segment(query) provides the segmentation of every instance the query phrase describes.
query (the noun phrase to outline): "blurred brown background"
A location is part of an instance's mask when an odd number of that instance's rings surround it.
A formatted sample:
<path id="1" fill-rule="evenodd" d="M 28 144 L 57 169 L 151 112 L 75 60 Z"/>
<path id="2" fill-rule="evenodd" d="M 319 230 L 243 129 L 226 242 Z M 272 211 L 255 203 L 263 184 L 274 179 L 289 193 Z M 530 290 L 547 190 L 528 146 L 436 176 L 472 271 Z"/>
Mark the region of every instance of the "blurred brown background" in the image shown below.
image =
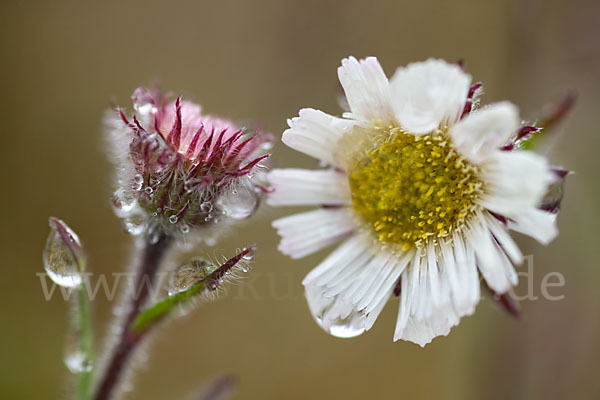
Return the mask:
<path id="1" fill-rule="evenodd" d="M 467 318 L 447 337 L 437 339 L 423 350 L 407 342 L 392 343 L 397 301 L 387 307 L 372 330 L 359 338 L 343 340 L 328 336 L 313 322 L 302 295 L 301 278 L 325 256 L 325 252 L 294 262 L 276 252 L 277 239 L 269 221 L 292 210 L 263 208 L 261 213 L 213 249 L 198 249 L 198 254 L 230 255 L 234 249 L 255 241 L 260 249 L 250 277 L 231 290 L 228 298 L 198 309 L 162 330 L 147 349 L 126 399 L 182 399 L 215 373 L 230 371 L 242 377 L 237 399 L 386 399 L 390 398 L 497 399 L 600 399 L 600 304 L 598 167 L 600 87 L 600 2 L 595 0 L 435 1 L 172 1 L 53 1 L 3 1 L 0 6 L 1 79 L 1 188 L 0 369 L 0 399 L 61 399 L 70 395 L 68 375 L 61 358 L 68 307 L 58 295 L 45 302 L 37 272 L 43 271 L 41 253 L 48 231 L 47 216 L 63 217 L 82 237 L 95 273 L 123 272 L 132 244 L 111 211 L 112 172 L 102 142 L 101 117 L 112 98 L 126 106 L 135 87 L 159 79 L 163 87 L 201 103 L 208 112 L 240 119 L 258 119 L 278 136 L 301 107 L 310 106 L 336 114 L 336 69 L 342 57 L 377 55 L 390 76 L 397 66 L 434 56 L 452 61 L 464 58 L 466 70 L 485 84 L 484 102 L 508 99 L 520 105 L 523 118 L 534 120 L 541 108 L 570 86 L 579 89 L 580 98 L 574 111 L 549 139 L 551 160 L 577 172 L 568 179 L 568 192 L 559 221 L 561 236 L 546 248 L 520 237 L 525 254 L 534 254 L 533 292 L 541 299 L 522 303 L 528 318 L 521 323 L 498 311 L 489 300 L 483 300 L 474 316 Z M 278 144 L 273 159 L 280 166 L 312 167 L 315 162 Z M 563 300 L 551 301 L 541 298 L 540 283 L 548 272 L 561 272 L 567 285 L 551 289 L 552 295 L 565 295 Z M 95 302 L 95 331 L 104 338 L 113 304 L 101 295 Z M 518 293 L 528 289 L 523 281 Z"/>

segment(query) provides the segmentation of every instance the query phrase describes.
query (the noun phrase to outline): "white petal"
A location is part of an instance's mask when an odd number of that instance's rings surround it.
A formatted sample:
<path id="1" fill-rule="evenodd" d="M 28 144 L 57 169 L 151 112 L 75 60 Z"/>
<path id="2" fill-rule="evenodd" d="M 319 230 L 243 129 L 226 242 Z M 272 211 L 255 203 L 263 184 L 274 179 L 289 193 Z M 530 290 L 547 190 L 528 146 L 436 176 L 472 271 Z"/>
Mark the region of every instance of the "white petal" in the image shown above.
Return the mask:
<path id="1" fill-rule="evenodd" d="M 305 286 L 310 284 L 318 280 L 315 284 L 321 286 L 330 280 L 332 276 L 335 276 L 350 265 L 357 264 L 356 260 L 365 255 L 370 258 L 370 251 L 368 242 L 360 235 L 355 235 L 345 241 L 335 250 L 320 264 L 309 273 L 302 282 Z"/>
<path id="2" fill-rule="evenodd" d="M 337 242 L 355 230 L 355 224 L 352 217 L 346 209 L 341 208 L 339 209 L 319 209 L 286 217 L 273 221 L 272 226 L 276 228 L 279 234 L 282 238 L 278 248 L 281 252 L 294 258 L 300 258 L 313 253 L 325 247 Z"/>
<path id="3" fill-rule="evenodd" d="M 300 110 L 299 116 L 287 121 L 290 127 L 283 133 L 282 140 L 285 144 L 294 149 L 313 157 L 326 162 L 332 165 L 337 165 L 333 156 L 338 140 L 353 127 L 354 123 L 352 121 L 334 117 L 320 111 L 313 109 L 307 108 Z"/>
<path id="4" fill-rule="evenodd" d="M 520 250 L 514 241 L 510 236 L 505 226 L 493 216 L 489 214 L 485 216 L 487 225 L 491 232 L 502 248 L 510 258 L 514 264 L 521 264 L 523 260 L 523 256 Z"/>
<path id="5" fill-rule="evenodd" d="M 459 317 L 472 314 L 479 301 L 480 292 L 478 274 L 474 259 L 469 263 L 465 255 L 464 246 L 461 239 L 453 240 L 452 244 L 441 244 L 443 258 L 442 269 L 451 292 L 452 301 Z"/>
<path id="6" fill-rule="evenodd" d="M 509 228 L 513 230 L 527 235 L 535 239 L 542 244 L 546 245 L 550 242 L 557 236 L 558 232 L 556 224 L 556 214 L 547 212 L 533 207 L 528 208 L 523 210 L 508 221 Z"/>
<path id="7" fill-rule="evenodd" d="M 436 129 L 441 125 L 453 125 L 460 117 L 464 108 L 470 86 L 471 77 L 463 72 L 461 68 L 441 60 L 430 59 L 424 62 L 410 64 L 403 68 L 399 68 L 391 79 L 390 84 L 395 115 L 397 120 L 404 129 L 413 134 L 426 134 Z"/>
<path id="8" fill-rule="evenodd" d="M 517 214 L 526 208 L 533 207 L 540 202 L 553 178 L 552 174 L 545 158 L 529 151 L 495 151 L 487 157 L 479 177 L 483 180 L 485 193 L 480 202 L 481 205 L 490 210 L 509 217 Z"/>
<path id="9" fill-rule="evenodd" d="M 379 125 L 389 125 L 393 120 L 393 115 L 390 98 L 389 84 L 386 76 L 378 61 L 375 57 L 369 57 L 363 60 L 358 61 L 353 56 L 342 60 L 342 66 L 338 68 L 338 76 L 345 93 L 351 112 L 348 116 L 360 121 L 370 122 Z"/>
<path id="10" fill-rule="evenodd" d="M 388 294 L 384 296 L 381 296 L 379 303 L 375 305 L 375 306 L 371 311 L 367 312 L 365 322 L 365 330 L 367 331 L 371 329 L 375 322 L 377 318 L 389 300 L 392 292 L 388 292 Z"/>
<path id="11" fill-rule="evenodd" d="M 274 190 L 267 196 L 267 203 L 274 206 L 285 205 L 347 205 L 351 204 L 351 198 L 347 175 L 343 173 L 333 170 L 315 170 L 293 169 L 275 169 L 268 174 L 267 178 Z"/>
<path id="12" fill-rule="evenodd" d="M 415 343 L 422 347 L 429 343 L 435 338 L 439 336 L 444 336 L 448 335 L 452 327 L 458 324 L 459 319 L 450 303 L 445 307 L 434 309 L 430 317 L 423 320 L 418 320 L 413 318 L 408 320 L 406 326 L 399 335 L 394 337 L 395 341 L 402 339 Z"/>
<path id="13" fill-rule="evenodd" d="M 482 216 L 476 217 L 478 221 L 471 224 L 470 232 L 466 233 L 467 237 L 466 244 L 474 249 L 478 267 L 488 286 L 495 292 L 499 294 L 506 293 L 512 286 L 517 284 L 518 278 L 516 273 L 512 264 L 506 255 L 494 240 Z"/>
<path id="14" fill-rule="evenodd" d="M 370 279 L 373 277 L 383 280 L 382 273 L 385 269 L 393 255 L 389 252 L 383 251 L 372 256 L 369 262 L 363 266 L 361 265 L 356 271 L 349 265 L 344 273 L 335 277 L 330 281 L 324 284 L 327 288 L 327 293 L 332 296 L 340 295 L 349 301 L 355 304 L 361 299 L 362 289 L 365 285 L 369 285 L 371 283 Z M 346 272 L 347 271 L 352 271 L 352 273 Z"/>
<path id="15" fill-rule="evenodd" d="M 372 287 L 369 288 L 369 294 L 362 296 L 358 303 L 358 308 L 369 312 L 378 306 L 377 305 L 386 294 L 392 292 L 402 273 L 414 257 L 414 252 L 408 252 L 402 257 L 396 257 L 385 267 L 387 268 L 381 275 L 386 279 L 377 279 Z"/>
<path id="16" fill-rule="evenodd" d="M 389 286 L 390 274 L 397 280 L 409 259 L 405 258 L 399 259 L 393 253 L 384 250 L 373 254 L 364 240 L 354 237 L 343 244 L 327 259 L 307 276 L 303 283 L 306 289 L 306 294 L 310 309 L 317 323 L 326 331 L 335 336 L 342 337 L 348 337 L 355 336 L 371 328 L 377 317 L 382 310 L 392 292 L 394 281 Z M 361 308 L 357 305 L 362 302 L 366 304 Z M 380 285 L 381 280 L 386 283 Z M 369 300 L 364 302 L 366 296 Z M 376 295 L 372 296 L 373 291 Z"/>
<path id="17" fill-rule="evenodd" d="M 462 246 L 462 240 L 457 242 L 461 247 L 458 264 L 452 252 L 453 247 L 449 245 L 439 247 L 434 250 L 428 247 L 427 256 L 423 258 L 418 251 L 410 268 L 403 273 L 401 280 L 400 307 L 394 336 L 394 340 L 408 340 L 423 346 L 431 341 L 435 337 L 448 334 L 451 328 L 457 324 L 462 316 L 472 314 L 479 299 L 478 283 L 476 267 L 473 261 L 468 268 L 464 268 L 466 260 Z M 438 254 L 437 260 L 431 259 L 434 253 Z M 473 285 L 477 286 L 477 290 L 472 290 Z M 434 273 L 430 272 L 433 267 Z"/>
<path id="18" fill-rule="evenodd" d="M 440 271 L 439 271 L 435 249 L 436 246 L 432 243 L 429 243 L 427 250 L 427 265 L 428 279 L 430 283 L 431 289 L 431 298 L 433 302 L 434 306 L 438 306 L 445 300 L 441 291 L 440 278 Z"/>
<path id="19" fill-rule="evenodd" d="M 458 274 L 462 279 L 461 287 L 464 288 L 466 299 L 467 302 L 477 304 L 480 297 L 480 287 L 479 274 L 476 263 L 475 256 L 475 252 L 473 248 L 465 245 L 465 242 L 459 233 L 455 232 L 453 235 L 453 247 Z"/>
<path id="20" fill-rule="evenodd" d="M 518 109 L 509 102 L 499 102 L 491 105 L 483 109 L 472 112 L 451 129 L 449 133 L 458 151 L 466 158 L 475 163 L 479 163 L 485 160 L 486 156 L 507 143 L 508 139 L 515 133 L 519 125 Z"/>

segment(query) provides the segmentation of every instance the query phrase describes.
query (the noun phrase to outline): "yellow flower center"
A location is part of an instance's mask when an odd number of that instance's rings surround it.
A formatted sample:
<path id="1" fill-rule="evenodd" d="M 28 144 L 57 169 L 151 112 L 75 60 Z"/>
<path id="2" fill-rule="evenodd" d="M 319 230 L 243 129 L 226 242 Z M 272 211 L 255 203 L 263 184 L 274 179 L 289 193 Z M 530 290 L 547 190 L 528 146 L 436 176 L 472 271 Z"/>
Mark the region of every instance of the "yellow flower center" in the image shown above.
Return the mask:
<path id="1" fill-rule="evenodd" d="M 412 135 L 395 128 L 388 131 L 385 140 L 367 152 L 350 171 L 350 184 L 354 209 L 375 232 L 380 242 L 401 245 L 404 250 L 419 246 L 428 240 L 448 236 L 454 229 L 460 229 L 475 210 L 475 201 L 482 190 L 482 185 L 477 176 L 478 168 L 461 157 L 454 149 L 450 139 L 443 131 L 436 131 L 426 135 Z"/>

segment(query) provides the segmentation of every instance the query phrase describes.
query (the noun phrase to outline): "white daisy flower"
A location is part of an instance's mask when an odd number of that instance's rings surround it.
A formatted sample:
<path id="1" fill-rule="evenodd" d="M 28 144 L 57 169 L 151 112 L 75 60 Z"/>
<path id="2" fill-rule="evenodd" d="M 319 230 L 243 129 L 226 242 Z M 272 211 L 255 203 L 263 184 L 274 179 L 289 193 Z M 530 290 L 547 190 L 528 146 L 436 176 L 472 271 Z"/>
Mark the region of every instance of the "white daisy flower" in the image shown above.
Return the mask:
<path id="1" fill-rule="evenodd" d="M 522 263 L 522 253 L 508 233 L 510 229 L 526 234 L 545 244 L 556 237 L 555 214 L 537 208 L 555 177 L 545 158 L 528 151 L 510 151 L 524 133 L 532 132 L 531 126 L 521 129 L 517 108 L 508 102 L 502 102 L 472 111 L 474 91 L 481 85 L 471 85 L 471 78 L 459 66 L 432 59 L 399 68 L 389 82 L 376 58 L 360 60 L 351 57 L 343 60 L 338 72 L 350 110 L 341 119 L 311 108 L 300 110 L 299 116 L 288 121 L 290 128 L 283 133 L 283 142 L 292 148 L 315 158 L 330 166 L 320 170 L 276 169 L 268 175 L 274 190 L 267 201 L 272 205 L 315 205 L 321 208 L 275 220 L 273 224 L 282 238 L 279 249 L 293 258 L 303 257 L 335 243 L 342 242 L 323 262 L 310 272 L 303 282 L 310 310 L 320 326 L 330 334 L 340 337 L 353 337 L 370 329 L 390 297 L 397 294 L 400 304 L 394 338 L 411 341 L 423 346 L 439 335 L 447 335 L 463 316 L 472 314 L 480 298 L 480 274 L 494 293 L 503 294 L 518 282 L 513 265 Z"/>

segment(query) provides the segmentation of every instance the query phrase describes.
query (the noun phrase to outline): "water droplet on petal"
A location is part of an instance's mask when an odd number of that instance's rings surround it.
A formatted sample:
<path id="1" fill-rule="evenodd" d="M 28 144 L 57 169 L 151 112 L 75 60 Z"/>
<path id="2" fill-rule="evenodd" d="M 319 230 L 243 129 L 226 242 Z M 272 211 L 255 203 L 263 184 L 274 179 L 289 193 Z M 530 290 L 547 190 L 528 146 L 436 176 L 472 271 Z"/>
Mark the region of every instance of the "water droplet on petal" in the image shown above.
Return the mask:
<path id="1" fill-rule="evenodd" d="M 43 254 L 44 266 L 47 273 L 51 280 L 57 284 L 64 287 L 78 287 L 82 282 L 80 266 L 83 256 L 78 236 L 65 224 L 61 221 L 51 217 L 50 222 L 51 231 L 47 240 Z"/>
<path id="2" fill-rule="evenodd" d="M 315 320 L 324 330 L 335 336 L 346 338 L 357 336 L 365 331 L 366 322 L 364 314 L 355 310 L 353 304 L 346 302 L 337 296 L 332 296 L 323 291 L 323 288 L 315 285 L 306 285 L 305 288 L 308 305 Z"/>
<path id="3" fill-rule="evenodd" d="M 329 329 L 330 333 L 334 336 L 342 338 L 349 338 L 357 336 L 363 333 L 365 330 L 364 326 L 359 326 L 352 322 L 352 318 L 346 318 L 348 319 L 338 321 L 330 326 Z"/>
<path id="4" fill-rule="evenodd" d="M 200 258 L 195 258 L 177 268 L 174 272 L 171 279 L 171 283 L 168 291 L 169 295 L 173 295 L 179 293 L 188 289 L 199 282 L 211 273 L 216 270 L 216 266 L 204 259 Z"/>
<path id="5" fill-rule="evenodd" d="M 328 311 L 329 310 L 336 305 L 332 304 L 319 315 L 315 318 L 317 322 L 324 330 L 328 331 L 331 335 L 342 338 L 349 338 L 357 336 L 361 334 L 365 331 L 365 324 L 363 316 L 361 314 L 353 313 L 344 318 L 338 318 L 334 321 L 327 317 Z"/>

